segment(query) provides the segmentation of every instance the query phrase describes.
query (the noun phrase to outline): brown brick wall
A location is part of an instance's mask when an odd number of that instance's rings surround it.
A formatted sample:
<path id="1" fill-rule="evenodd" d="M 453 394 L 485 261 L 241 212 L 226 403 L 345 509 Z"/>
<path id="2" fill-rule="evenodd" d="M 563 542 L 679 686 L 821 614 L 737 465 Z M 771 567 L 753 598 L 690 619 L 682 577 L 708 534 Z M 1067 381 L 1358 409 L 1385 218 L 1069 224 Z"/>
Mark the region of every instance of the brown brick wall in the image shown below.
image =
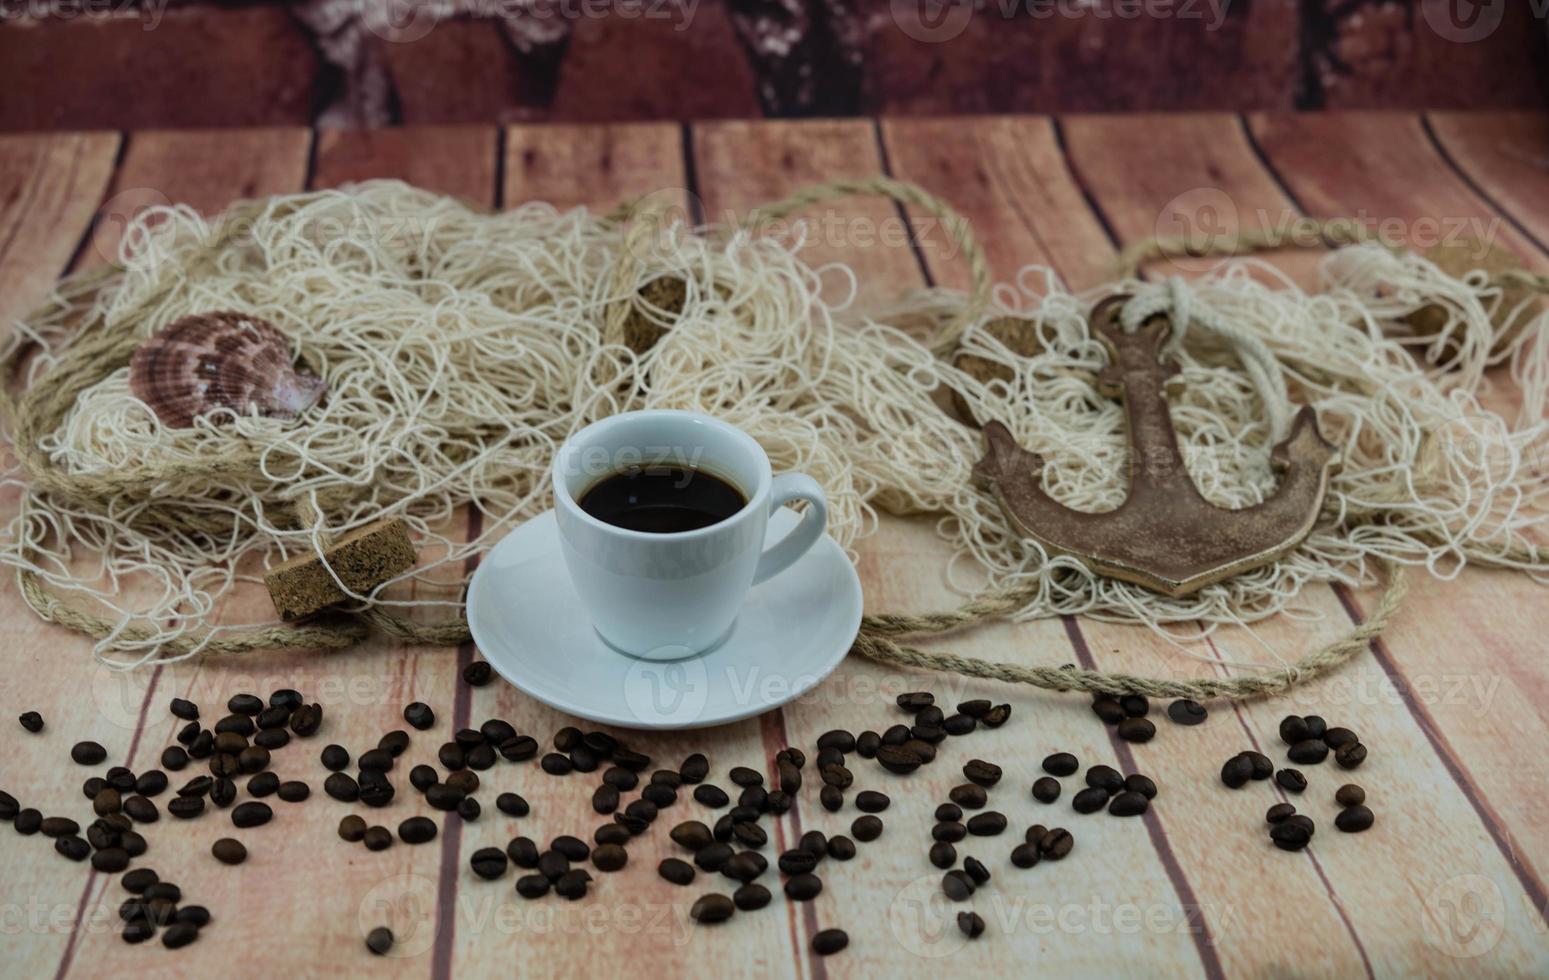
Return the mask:
<path id="1" fill-rule="evenodd" d="M 245 3 L 149 0 L 0 0 L 0 129 L 119 128 L 311 123 L 334 125 L 542 120 L 694 119 L 775 115 L 917 114 L 958 112 L 1535 106 L 1546 103 L 1546 24 L 1516 0 L 1480 4 L 1484 22 L 1456 23 L 1445 16 L 1458 5 L 1430 0 L 945 0 L 763 0 L 435 0 L 436 8 L 404 9 L 405 0 L 251 0 Z"/>

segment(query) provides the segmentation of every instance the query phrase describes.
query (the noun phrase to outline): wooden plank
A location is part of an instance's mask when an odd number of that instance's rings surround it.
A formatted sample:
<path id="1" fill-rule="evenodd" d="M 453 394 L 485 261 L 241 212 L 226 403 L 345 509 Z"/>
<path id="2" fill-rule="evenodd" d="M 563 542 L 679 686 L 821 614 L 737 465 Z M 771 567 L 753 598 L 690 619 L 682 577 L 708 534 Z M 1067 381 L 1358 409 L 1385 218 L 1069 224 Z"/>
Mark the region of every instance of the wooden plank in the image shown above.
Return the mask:
<path id="1" fill-rule="evenodd" d="M 1008 116 L 964 119 L 887 119 L 880 124 L 892 175 L 918 184 L 941 196 L 963 214 L 972 214 L 973 228 L 999 281 L 1011 283 L 1024 264 L 1050 266 L 1069 289 L 1081 290 L 1103 282 L 1112 275 L 1113 251 L 1100 223 L 1087 207 L 1068 169 L 1048 118 Z M 940 233 L 923 236 L 918 246 L 934 282 L 945 287 L 967 289 L 967 269 Z"/>
<path id="2" fill-rule="evenodd" d="M 681 130 L 669 124 L 646 123 L 606 125 L 536 125 L 515 127 L 507 131 L 506 164 L 506 207 L 515 207 L 530 201 L 548 203 L 561 210 L 580 206 L 605 211 L 636 198 L 659 194 L 664 202 L 681 206 L 687 187 L 680 144 Z M 677 148 L 675 157 L 668 153 L 669 144 Z M 575 178 L 584 172 L 585 182 Z"/>
<path id="3" fill-rule="evenodd" d="M 54 280 L 69 263 L 113 173 L 119 137 L 112 133 L 64 133 L 54 134 L 0 136 L 0 252 L 0 322 L 8 331 L 13 321 L 24 316 L 45 297 Z"/>
<path id="4" fill-rule="evenodd" d="M 417 187 L 459 197 L 483 208 L 490 205 L 490 189 L 496 187 L 498 129 L 486 126 L 418 126 L 412 127 L 364 130 L 320 130 L 317 136 L 316 174 L 326 178 L 326 184 L 314 182 L 317 186 L 333 186 L 378 178 L 399 179 Z"/>
<path id="5" fill-rule="evenodd" d="M 1314 783 L 1300 804 L 1325 830 L 1297 868 L 1259 839 L 1264 872 L 1273 875 L 1275 895 L 1304 894 L 1281 905 L 1297 911 L 1293 933 L 1317 937 L 1300 956 L 1315 955 L 1333 971 L 1368 966 L 1385 972 L 1412 969 L 1434 961 L 1432 949 L 1413 927 L 1397 928 L 1395 923 L 1425 921 L 1434 903 L 1450 899 L 1465 869 L 1501 883 L 1505 902 L 1530 911 L 1535 894 L 1519 882 L 1474 805 L 1469 784 L 1449 778 L 1450 760 L 1437 754 L 1428 725 L 1402 698 L 1377 696 L 1394 682 L 1387 661 L 1360 657 L 1348 667 L 1283 699 L 1216 710 L 1219 720 L 1182 738 L 1207 738 L 1211 751 L 1184 750 L 1177 737 L 1151 743 L 1183 774 L 1182 791 L 1211 832 L 1183 845 L 1203 894 L 1219 894 L 1233 883 L 1210 878 L 1210 868 L 1224 869 L 1252 859 L 1253 850 L 1222 862 L 1219 848 L 1239 846 L 1272 797 L 1255 806 L 1230 795 L 1213 776 L 1222 761 L 1239 749 L 1258 747 L 1277 759 L 1283 750 L 1276 733 L 1277 720 L 1289 710 L 1322 713 L 1361 732 L 1373 749 L 1372 760 L 1354 778 L 1384 802 L 1378 827 L 1358 839 L 1328 832 L 1332 789 L 1349 777 L 1330 766 L 1308 772 Z M 1239 168 L 1251 173 L 1252 150 L 1233 119 L 1219 119 L 1215 133 L 1179 126 L 1177 116 L 1153 119 L 1091 120 L 1067 127 L 1067 146 L 1093 197 L 1122 236 L 1145 236 L 1171 194 L 1189 186 L 1220 186 L 1240 211 L 1271 213 L 1285 206 L 1285 194 L 1261 179 L 1240 185 L 1222 182 L 1219 154 L 1233 151 L 1244 158 Z M 1338 594 L 1316 589 L 1303 599 L 1323 621 L 1315 628 L 1275 620 L 1255 627 L 1255 634 L 1287 659 L 1350 628 Z M 1184 662 L 1158 642 L 1136 643 L 1132 632 L 1096 624 L 1083 626 L 1093 649 L 1116 649 L 1106 660 L 1124 668 L 1155 670 L 1160 662 L 1186 677 L 1219 670 L 1219 666 Z M 1546 951 L 1519 917 L 1516 930 L 1487 951 L 1493 969 L 1522 969 L 1541 960 Z M 1138 139 L 1152 145 L 1158 199 L 1135 198 L 1130 172 L 1116 163 Z M 1240 630 L 1219 633 L 1211 654 L 1263 660 L 1268 655 Z M 1452 829 L 1445 843 L 1428 842 L 1429 856 L 1416 861 L 1412 843 L 1421 825 L 1445 825 Z M 1173 144 L 1180 139 L 1212 146 L 1212 165 L 1201 165 Z M 1251 918 L 1272 913 L 1256 895 L 1244 895 L 1233 904 Z M 1243 954 L 1262 962 L 1263 951 L 1244 954 L 1227 938 L 1221 951 L 1229 963 Z M 1374 860 L 1394 869 L 1394 874 L 1373 877 L 1358 870 Z M 1217 825 L 1224 818 L 1241 824 Z"/>
<path id="6" fill-rule="evenodd" d="M 1099 972 L 1116 958 L 1147 964 L 1148 972 L 1195 974 L 1202 964 L 1194 938 L 1185 928 L 1157 935 L 1110 935 L 1103 946 L 1090 943 L 1085 927 L 1043 934 L 1036 923 L 1041 914 L 1078 916 L 1147 910 L 1176 923 L 1190 913 L 1141 824 L 1102 818 L 1077 819 L 1064 804 L 1045 808 L 1027 794 L 1042 756 L 1057 750 L 1075 751 L 1088 765 L 1116 760 L 1103 732 L 1063 699 L 986 682 L 902 671 L 852 657 L 812 694 L 785 708 L 783 733 L 810 752 L 819 734 L 833 728 L 882 730 L 902 718 L 892 700 L 901 690 L 931 689 L 948 709 L 969 698 L 984 697 L 1013 704 L 1013 722 L 944 743 L 937 763 L 906 778 L 908 788 L 870 763 L 855 759 L 856 788 L 879 789 L 892 795 L 884 847 L 861 846 L 860 868 L 829 872 L 828 886 L 802 921 L 804 938 L 820 927 L 845 926 L 853 941 L 844 958 L 826 961 L 824 969 L 846 975 L 877 975 L 951 953 L 959 943 L 949 907 L 941 935 L 914 926 L 916 916 L 939 914 L 939 872 L 926 861 L 932 810 L 963 777 L 959 767 L 974 756 L 1003 764 L 1007 773 L 992 802 L 1012 823 L 1002 838 L 971 839 L 958 849 L 985 861 L 999 880 L 973 903 L 997 937 L 974 951 L 987 971 L 1013 973 L 1034 954 L 1078 972 Z M 878 168 L 873 132 L 862 123 L 820 123 L 696 126 L 694 143 L 702 193 L 712 213 L 739 212 L 838 174 Z M 940 572 L 951 552 L 928 521 L 884 520 L 880 532 L 857 547 L 868 612 L 949 608 L 960 603 Z M 921 282 L 915 256 L 905 248 L 851 241 L 842 233 L 811 247 L 814 260 L 846 261 L 869 280 L 873 293 L 901 292 Z M 1061 624 L 1044 621 L 1014 626 L 998 625 L 953 636 L 935 646 L 1001 660 L 1008 650 L 1066 650 Z M 1023 872 L 1010 867 L 1006 854 L 1033 822 L 1067 826 L 1078 836 L 1078 852 L 1064 865 Z M 817 226 L 859 229 L 881 217 L 875 201 L 855 198 L 822 205 L 807 214 Z M 809 796 L 793 815 L 800 828 L 844 833 L 857 814 L 852 804 L 833 815 L 814 805 Z M 889 134 L 888 152 L 918 159 L 920 150 L 896 144 L 897 130 Z M 1027 240 L 995 241 L 990 243 L 1004 254 L 1020 250 Z M 986 158 L 996 173 L 1009 172 L 1017 164 Z M 1093 894 L 1103 896 L 1101 910 L 1084 907 Z M 969 138 L 965 145 L 984 145 L 990 140 Z"/>
<path id="7" fill-rule="evenodd" d="M 1438 146 L 1465 178 L 1507 218 L 1521 225 L 1542 250 L 1549 246 L 1549 217 L 1542 204 L 1549 179 L 1549 117 L 1540 112 L 1435 112 L 1426 117 L 1427 125 Z"/>
<path id="8" fill-rule="evenodd" d="M 108 197 L 100 207 L 89 246 L 80 258 L 83 268 L 117 261 L 126 225 L 148 208 L 186 205 L 207 216 L 216 214 L 235 201 L 274 192 L 273 188 L 296 189 L 305 181 L 310 131 L 301 127 L 226 130 L 169 130 L 137 132 L 130 137 Z"/>

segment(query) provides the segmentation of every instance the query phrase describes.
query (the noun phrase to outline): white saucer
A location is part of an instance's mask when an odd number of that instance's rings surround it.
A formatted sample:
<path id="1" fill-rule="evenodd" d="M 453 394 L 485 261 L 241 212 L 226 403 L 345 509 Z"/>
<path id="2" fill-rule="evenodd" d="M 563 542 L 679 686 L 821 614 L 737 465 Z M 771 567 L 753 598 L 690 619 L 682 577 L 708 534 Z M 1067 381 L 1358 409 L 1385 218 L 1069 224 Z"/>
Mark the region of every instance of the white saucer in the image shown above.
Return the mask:
<path id="1" fill-rule="evenodd" d="M 862 593 L 856 570 L 836 543 L 826 535 L 792 566 L 750 591 L 732 632 L 717 648 L 697 656 L 669 662 L 639 660 L 611 649 L 593 630 L 572 585 L 559 550 L 558 527 L 552 510 L 513 529 L 481 560 L 468 588 L 467 616 L 475 644 L 494 669 L 517 688 L 559 710 L 592 721 L 637 729 L 684 729 L 728 723 L 750 717 L 789 702 L 815 686 L 843 660 L 857 634 L 862 613 Z M 776 542 L 797 524 L 798 514 L 783 507 L 770 517 L 767 540 Z"/>

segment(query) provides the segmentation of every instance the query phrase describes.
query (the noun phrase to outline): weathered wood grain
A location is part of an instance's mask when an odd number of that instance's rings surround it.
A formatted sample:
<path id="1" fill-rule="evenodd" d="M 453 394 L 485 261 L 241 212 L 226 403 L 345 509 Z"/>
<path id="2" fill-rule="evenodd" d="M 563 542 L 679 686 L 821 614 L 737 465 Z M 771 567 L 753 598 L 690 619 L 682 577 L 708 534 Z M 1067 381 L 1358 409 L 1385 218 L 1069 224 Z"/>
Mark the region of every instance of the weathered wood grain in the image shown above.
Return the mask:
<path id="1" fill-rule="evenodd" d="M 1438 112 L 1427 115 L 1426 122 L 1439 148 L 1483 196 L 1509 220 L 1516 223 L 1532 236 L 1541 250 L 1549 244 L 1549 217 L 1543 205 L 1544 184 L 1549 178 L 1549 116 L 1536 112 Z"/>
<path id="2" fill-rule="evenodd" d="M 355 130 L 330 129 L 318 131 L 314 186 L 333 186 L 376 178 L 395 178 L 421 188 L 458 197 L 480 207 L 490 207 L 497 182 L 499 130 L 490 126 L 427 126 L 419 127 Z"/>
<path id="3" fill-rule="evenodd" d="M 1533 896 L 1515 882 L 1511 865 L 1494 844 L 1491 826 L 1476 813 L 1469 785 L 1446 778 L 1448 760 L 1438 757 L 1425 726 L 1401 697 L 1392 695 L 1387 665 L 1375 658 L 1361 658 L 1343 670 L 1284 699 L 1226 709 L 1239 729 L 1237 744 L 1218 745 L 1208 756 L 1196 751 L 1171 760 L 1193 774 L 1183 792 L 1198 796 L 1201 819 L 1212 820 L 1237 805 L 1244 825 L 1262 834 L 1262 810 L 1270 798 L 1253 807 L 1237 802 L 1211 775 L 1233 751 L 1257 747 L 1278 760 L 1284 755 L 1274 728 L 1285 711 L 1318 712 L 1360 731 L 1373 747 L 1372 761 L 1352 777 L 1385 801 L 1377 828 L 1360 838 L 1346 838 L 1328 827 L 1334 811 L 1329 795 L 1348 776 L 1329 765 L 1308 772 L 1313 784 L 1299 805 L 1317 820 L 1323 832 L 1305 857 L 1319 880 L 1301 885 L 1327 894 L 1337 905 L 1323 906 L 1329 917 L 1312 916 L 1297 929 L 1326 933 L 1314 946 L 1334 970 L 1369 964 L 1380 970 L 1411 969 L 1434 954 L 1418 932 L 1393 928 L 1395 913 L 1427 922 L 1434 905 L 1452 900 L 1460 875 L 1480 869 L 1503 878 L 1508 902 Z M 1241 213 L 1275 212 L 1287 206 L 1286 194 L 1262 180 L 1236 184 L 1219 180 L 1231 167 L 1199 165 L 1172 145 L 1179 119 L 1128 119 L 1126 128 L 1095 120 L 1066 130 L 1072 157 L 1080 161 L 1089 188 L 1123 241 L 1146 234 L 1170 195 L 1189 185 L 1219 187 Z M 1289 659 L 1349 628 L 1348 616 L 1336 593 L 1317 589 L 1304 599 L 1321 621 L 1313 628 L 1275 621 L 1255 627 L 1254 635 Z M 1149 121 L 1156 169 L 1163 170 L 1155 201 L 1135 197 L 1133 183 L 1124 168 L 1100 164 L 1123 157 L 1113 149 L 1143 139 Z M 1092 623 L 1083 627 L 1096 648 L 1116 647 L 1123 666 L 1140 667 L 1137 655 L 1149 649 L 1151 663 L 1165 657 L 1187 676 L 1206 668 L 1183 661 L 1163 645 L 1125 643 L 1122 631 Z M 1251 174 L 1251 149 L 1234 120 L 1217 116 L 1216 131 L 1189 132 L 1190 143 L 1206 142 L 1219 154 L 1232 147 L 1244 159 L 1236 168 Z M 1498 969 L 1522 968 L 1545 954 L 1528 930 L 1520 930 L 1487 951 Z M 1212 645 L 1212 656 L 1265 661 L 1271 655 L 1243 631 L 1224 631 Z M 1450 827 L 1445 846 L 1426 841 L 1434 852 L 1425 863 L 1399 857 L 1414 848 L 1412 819 Z M 1402 872 L 1400 878 L 1353 874 L 1350 853 L 1384 851 Z M 1231 839 L 1229 827 L 1208 835 L 1211 849 L 1196 856 L 1206 867 L 1219 867 L 1214 850 Z M 1239 906 L 1251 916 L 1265 913 L 1249 895 Z M 1273 869 L 1281 855 L 1266 848 L 1265 867 Z M 1214 741 L 1221 733 L 1215 721 L 1203 731 Z M 1289 891 L 1297 883 L 1292 879 L 1276 883 Z M 1436 773 L 1435 780 L 1417 780 L 1421 772 Z M 1448 961 L 1433 969 L 1462 966 Z"/>

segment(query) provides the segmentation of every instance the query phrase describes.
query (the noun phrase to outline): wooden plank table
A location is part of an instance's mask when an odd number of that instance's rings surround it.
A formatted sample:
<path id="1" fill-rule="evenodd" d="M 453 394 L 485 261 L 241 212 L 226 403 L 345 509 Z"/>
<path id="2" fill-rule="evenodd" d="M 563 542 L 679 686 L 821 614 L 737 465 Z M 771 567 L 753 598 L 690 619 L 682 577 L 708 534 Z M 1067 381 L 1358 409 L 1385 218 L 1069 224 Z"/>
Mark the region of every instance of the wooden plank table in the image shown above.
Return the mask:
<path id="1" fill-rule="evenodd" d="M 201 942 L 182 951 L 124 945 L 112 929 L 123 893 L 115 878 L 60 860 L 44 840 L 0 832 L 9 893 L 1 899 L 8 968 L 17 976 L 204 975 L 252 962 L 283 976 L 372 969 L 403 976 L 656 973 L 824 978 L 931 969 L 933 961 L 1002 974 L 1044 969 L 1107 975 L 1543 975 L 1549 972 L 1549 751 L 1549 669 L 1543 661 L 1549 614 L 1543 591 L 1520 577 L 1471 569 L 1454 582 L 1419 580 L 1397 624 L 1353 664 L 1278 701 L 1217 707 L 1206 726 L 1186 730 L 1163 721 L 1153 743 L 1118 743 L 1077 698 L 897 670 L 852 658 L 817 689 L 782 710 L 707 733 L 631 737 L 662 766 L 704 747 L 722 786 L 730 765 L 764 766 L 787 743 L 808 750 L 827 728 L 881 728 L 896 721 L 895 693 L 927 687 L 945 704 L 982 696 L 1013 704 L 1012 722 L 945 745 L 946 760 L 902 781 L 861 778 L 894 796 L 884 837 L 847 865 L 825 865 L 826 891 L 810 904 L 785 901 L 715 928 L 695 928 L 686 913 L 701 891 L 728 890 L 717 875 L 680 890 L 652 873 L 674 851 L 665 828 L 706 810 L 681 802 L 632 847 L 630 870 L 601 878 L 585 902 L 525 901 L 469 872 L 470 853 L 521 834 L 590 833 L 592 778 L 555 779 L 507 764 L 486 773 L 482 820 L 448 819 L 436 844 L 371 853 L 339 841 L 333 829 L 346 808 L 322 796 L 317 750 L 328 741 L 361 750 L 401 724 L 402 705 L 423 699 L 439 717 L 399 764 L 428 761 L 453 731 L 498 716 L 544 741 L 569 720 L 500 683 L 474 690 L 457 679 L 477 651 L 408 647 L 380 638 L 341 654 L 296 653 L 192 662 L 123 674 L 96 667 L 85 638 L 39 622 L 9 588 L 0 597 L 8 669 L 0 677 L 0 713 L 41 710 L 49 724 L 41 737 L 12 732 L 0 769 L 0 787 L 47 813 L 88 817 L 67 746 L 89 736 L 108 746 L 111 763 L 151 769 L 176 729 L 167 700 L 191 697 L 213 718 L 231 693 L 296 687 L 326 707 L 324 735 L 276 755 L 277 770 L 318 790 L 307 805 L 280 804 L 272 825 L 241 833 L 253 856 L 238 870 L 216 864 L 207 848 L 231 829 L 223 814 L 150 830 L 149 864 L 217 916 Z M 238 198 L 393 176 L 495 208 L 537 199 L 602 208 L 648 192 L 717 220 L 816 180 L 887 172 L 943 194 L 973 221 L 1001 277 L 1038 262 L 1073 289 L 1102 283 L 1122 245 L 1156 233 L 1238 228 L 1298 215 L 1391 218 L 1415 234 L 1441 221 L 1487 229 L 1541 270 L 1549 263 L 1549 131 L 1540 115 L 1443 113 L 934 119 L 308 132 L 300 129 L 0 136 L 0 312 L 8 323 L 40 300 L 58 274 L 112 259 L 126 219 L 146 204 L 185 203 L 212 214 Z M 1360 773 L 1379 822 L 1363 836 L 1333 830 L 1335 769 L 1319 768 L 1299 805 L 1323 828 L 1308 851 L 1287 855 L 1268 846 L 1261 814 L 1279 794 L 1262 784 L 1232 795 L 1216 779 L 1221 761 L 1244 748 L 1276 753 L 1278 719 L 1292 709 L 1361 731 L 1373 754 Z M 991 866 L 995 879 L 973 899 L 990 932 L 974 945 L 929 928 L 938 874 L 925 860 L 931 811 L 973 755 L 1002 763 L 1007 777 L 992 797 L 1016 833 L 963 846 Z M 966 275 L 939 229 L 886 202 L 857 199 L 821 210 L 809 261 L 846 260 L 861 275 L 863 302 L 929 283 L 962 286 Z M 1142 630 L 1071 620 L 987 626 L 941 645 L 986 658 L 1214 677 L 1244 636 L 1225 630 L 1193 661 Z M 915 610 L 953 605 L 942 571 L 947 552 L 928 523 L 888 519 L 858 549 L 868 611 Z M 1057 749 L 1157 778 L 1163 794 L 1140 822 L 1039 805 L 1026 794 L 1041 757 Z M 1299 652 L 1358 623 L 1375 595 L 1322 586 L 1303 598 L 1319 620 L 1260 625 L 1258 635 L 1281 651 Z M 1031 822 L 1070 827 L 1078 845 L 1067 861 L 1018 872 L 1005 856 Z M 808 788 L 798 806 L 771 824 L 770 857 L 810 829 L 844 832 L 856 811 L 824 812 Z M 363 932 L 389 921 L 400 938 L 391 958 L 368 962 Z M 810 952 L 811 936 L 832 925 L 849 930 L 850 949 L 826 960 Z M 1289 252 L 1268 257 L 1296 281 L 1312 284 L 1317 256 Z M 490 805 L 504 789 L 525 794 L 533 814 L 513 821 Z M 264 618 L 266 597 L 241 593 L 227 604 L 233 618 Z M 402 791 L 381 822 L 428 811 L 417 794 Z M 914 247 L 887 247 L 876 229 L 909 222 Z M 1147 275 L 1198 274 L 1207 263 L 1186 259 L 1148 267 Z"/>

